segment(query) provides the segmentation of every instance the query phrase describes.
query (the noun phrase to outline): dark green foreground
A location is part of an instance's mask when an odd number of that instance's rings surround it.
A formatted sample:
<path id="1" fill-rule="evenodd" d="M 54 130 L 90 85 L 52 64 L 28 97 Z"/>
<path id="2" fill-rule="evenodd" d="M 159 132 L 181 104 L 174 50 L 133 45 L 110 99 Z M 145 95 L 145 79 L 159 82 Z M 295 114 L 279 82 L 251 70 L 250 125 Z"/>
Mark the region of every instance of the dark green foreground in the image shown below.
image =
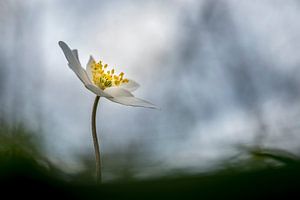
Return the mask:
<path id="1" fill-rule="evenodd" d="M 285 166 L 240 172 L 228 169 L 219 171 L 211 174 L 179 177 L 180 178 L 167 178 L 144 181 L 126 181 L 96 185 L 70 181 L 50 173 L 32 161 L 25 158 L 18 158 L 20 159 L 2 161 L 0 169 L 0 180 L 1 196 L 8 195 L 12 197 L 20 196 L 41 199 L 48 197 L 52 198 L 83 199 L 193 199 L 205 199 L 216 198 L 221 199 L 262 198 L 281 197 L 284 199 L 291 195 L 296 195 L 300 198 L 300 164 L 285 165 Z"/>
<path id="2" fill-rule="evenodd" d="M 11 134 L 6 135 L 2 133 L 0 137 L 0 199 L 24 199 L 28 198 L 33 199 L 213 199 L 269 199 L 279 197 L 282 199 L 300 199 L 300 163 L 299 159 L 285 152 L 278 151 L 248 150 L 250 158 L 243 161 L 239 161 L 234 164 L 223 164 L 223 167 L 212 172 L 195 175 L 181 175 L 174 173 L 172 177 L 167 177 L 141 181 L 127 180 L 118 181 L 97 185 L 93 184 L 94 180 L 82 175 L 67 175 L 54 167 L 49 163 L 45 165 L 46 160 L 38 152 L 29 141 L 25 133 Z M 267 160 L 273 162 L 264 162 Z"/>

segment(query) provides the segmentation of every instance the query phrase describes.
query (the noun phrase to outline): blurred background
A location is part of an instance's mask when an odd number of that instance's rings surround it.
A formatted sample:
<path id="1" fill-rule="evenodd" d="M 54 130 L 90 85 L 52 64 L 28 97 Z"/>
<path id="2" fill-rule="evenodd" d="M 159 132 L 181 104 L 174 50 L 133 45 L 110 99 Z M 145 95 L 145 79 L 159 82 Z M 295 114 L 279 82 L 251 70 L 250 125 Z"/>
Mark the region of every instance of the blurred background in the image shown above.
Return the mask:
<path id="1" fill-rule="evenodd" d="M 0 0 L 0 123 L 1 127 L 0 150 L 5 151 L 13 143 L 15 148 L 21 148 L 46 160 L 52 165 L 69 174 L 76 174 L 94 170 L 94 153 L 91 135 L 90 118 L 94 98 L 94 94 L 87 90 L 73 72 L 68 68 L 66 59 L 58 45 L 59 40 L 65 41 L 71 48 L 78 49 L 81 62 L 84 67 L 87 62 L 90 54 L 97 60 L 102 60 L 118 72 L 124 71 L 126 76 L 139 82 L 141 86 L 134 94 L 150 101 L 159 106 L 161 110 L 128 107 L 113 103 L 105 99 L 101 99 L 98 111 L 97 121 L 103 165 L 103 181 L 125 179 L 141 179 L 166 176 L 177 173 L 194 174 L 222 168 L 225 163 L 233 159 L 247 157 L 243 150 L 254 147 L 283 150 L 294 155 L 300 155 L 299 135 L 300 123 L 300 3 L 296 0 L 239 1 L 235 0 L 187 0 L 141 1 L 136 0 L 116 1 L 51 0 L 47 1 L 29 0 Z"/>

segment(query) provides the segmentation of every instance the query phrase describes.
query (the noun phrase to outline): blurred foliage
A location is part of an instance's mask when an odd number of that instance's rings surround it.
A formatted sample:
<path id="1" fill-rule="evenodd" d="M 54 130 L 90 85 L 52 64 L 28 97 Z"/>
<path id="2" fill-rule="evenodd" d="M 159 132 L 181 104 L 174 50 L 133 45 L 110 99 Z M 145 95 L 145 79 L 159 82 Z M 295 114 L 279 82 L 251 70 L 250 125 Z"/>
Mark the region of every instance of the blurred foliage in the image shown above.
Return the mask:
<path id="1" fill-rule="evenodd" d="M 31 155 L 35 157 L 40 157 L 39 152 L 37 149 L 36 142 L 36 138 L 34 138 L 32 134 L 28 131 L 26 129 L 23 125 L 15 126 L 11 127 L 7 125 L 4 125 L 0 126 L 0 142 L 1 140 L 0 153 L 1 157 L 4 158 L 9 159 L 15 156 L 20 156 L 22 157 Z"/>
<path id="2" fill-rule="evenodd" d="M 18 196 L 34 198 L 40 199 L 46 197 L 50 198 L 95 199 L 189 199 L 234 198 L 238 199 L 243 198 L 269 198 L 282 196 L 284 199 L 291 195 L 298 195 L 300 180 L 300 162 L 298 157 L 282 150 L 272 149 L 265 149 L 257 147 L 244 147 L 239 150 L 244 157 L 244 159 L 237 158 L 224 162 L 220 169 L 211 172 L 193 175 L 179 175 L 175 173 L 173 176 L 144 180 L 134 180 L 130 179 L 104 183 L 100 185 L 95 184 L 90 171 L 85 171 L 75 175 L 70 175 L 61 171 L 50 163 L 42 154 L 38 145 L 39 142 L 32 133 L 22 126 L 15 127 L 1 126 L 0 131 L 0 180 L 1 196 L 9 195 L 12 198 Z M 88 159 L 84 162 L 91 163 Z"/>
<path id="3" fill-rule="evenodd" d="M 53 165 L 44 157 L 40 146 L 42 143 L 38 140 L 37 136 L 28 130 L 22 125 L 15 126 L 3 125 L 3 123 L 0 127 L 0 179 L 8 179 L 12 177 L 16 177 L 27 176 L 33 178 L 42 178 L 49 179 L 47 178 L 63 175 L 63 174 L 58 168 Z"/>

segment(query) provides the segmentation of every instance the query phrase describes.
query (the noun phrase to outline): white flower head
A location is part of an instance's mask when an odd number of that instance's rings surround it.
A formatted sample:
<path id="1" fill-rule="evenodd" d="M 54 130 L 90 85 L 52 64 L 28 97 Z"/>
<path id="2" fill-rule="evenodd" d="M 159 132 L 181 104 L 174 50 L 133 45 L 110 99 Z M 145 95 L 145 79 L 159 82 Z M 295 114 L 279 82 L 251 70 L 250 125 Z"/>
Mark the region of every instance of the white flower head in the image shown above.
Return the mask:
<path id="1" fill-rule="evenodd" d="M 122 71 L 119 75 L 115 74 L 115 69 L 107 70 L 107 64 L 103 64 L 102 62 L 96 62 L 91 55 L 85 69 L 81 66 L 78 55 L 78 51 L 76 49 L 72 50 L 69 47 L 65 42 L 59 40 L 59 45 L 63 51 L 66 58 L 69 66 L 83 83 L 85 87 L 98 96 L 107 98 L 109 100 L 121 104 L 129 106 L 141 107 L 154 108 L 158 108 L 151 103 L 136 97 L 131 93 L 139 87 L 138 83 L 130 79 L 124 78 L 124 74 Z"/>

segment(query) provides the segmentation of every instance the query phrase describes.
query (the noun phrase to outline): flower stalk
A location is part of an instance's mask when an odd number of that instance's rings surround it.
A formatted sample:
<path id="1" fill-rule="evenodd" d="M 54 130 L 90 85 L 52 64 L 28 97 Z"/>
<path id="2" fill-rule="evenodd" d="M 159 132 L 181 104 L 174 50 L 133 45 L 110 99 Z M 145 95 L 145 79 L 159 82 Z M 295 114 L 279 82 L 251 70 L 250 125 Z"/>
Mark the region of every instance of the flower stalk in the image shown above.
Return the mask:
<path id="1" fill-rule="evenodd" d="M 96 166 L 96 181 L 97 183 L 101 183 L 102 176 L 101 169 L 101 163 L 100 150 L 99 145 L 96 128 L 96 115 L 98 104 L 100 97 L 101 96 L 96 96 L 95 100 L 94 101 L 92 113 L 92 119 L 91 123 L 92 127 L 92 135 L 94 147 L 95 152 Z"/>

